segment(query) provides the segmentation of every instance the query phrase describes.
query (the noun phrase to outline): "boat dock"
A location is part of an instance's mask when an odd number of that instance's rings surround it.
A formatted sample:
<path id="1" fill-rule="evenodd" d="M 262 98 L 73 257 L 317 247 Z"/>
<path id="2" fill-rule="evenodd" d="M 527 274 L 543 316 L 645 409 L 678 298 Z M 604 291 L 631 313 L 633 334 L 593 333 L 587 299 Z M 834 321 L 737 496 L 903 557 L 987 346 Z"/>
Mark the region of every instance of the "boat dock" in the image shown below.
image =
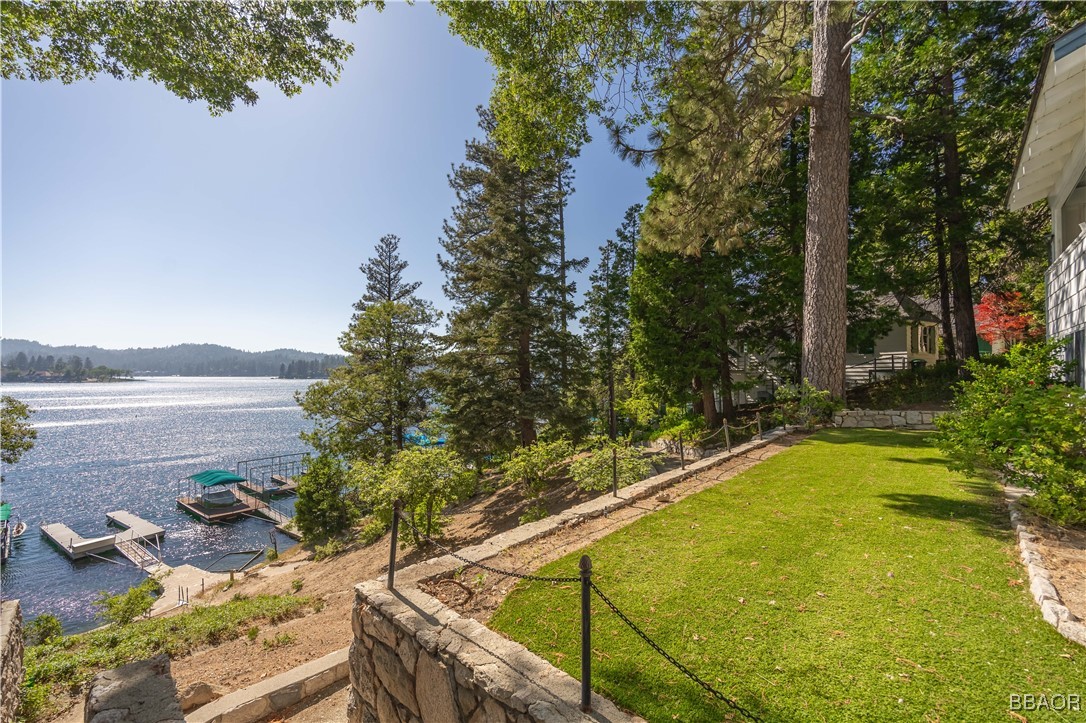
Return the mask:
<path id="1" fill-rule="evenodd" d="M 161 540 L 165 533 L 164 529 L 127 511 L 121 510 L 107 513 L 108 522 L 125 529 L 121 533 L 86 539 L 63 523 L 41 524 L 41 533 L 70 558 L 74 560 L 90 556 L 103 560 L 100 554 L 115 550 L 142 570 L 148 571 L 152 568 L 162 564 L 146 545 L 150 545 L 157 549 L 161 558 Z"/>

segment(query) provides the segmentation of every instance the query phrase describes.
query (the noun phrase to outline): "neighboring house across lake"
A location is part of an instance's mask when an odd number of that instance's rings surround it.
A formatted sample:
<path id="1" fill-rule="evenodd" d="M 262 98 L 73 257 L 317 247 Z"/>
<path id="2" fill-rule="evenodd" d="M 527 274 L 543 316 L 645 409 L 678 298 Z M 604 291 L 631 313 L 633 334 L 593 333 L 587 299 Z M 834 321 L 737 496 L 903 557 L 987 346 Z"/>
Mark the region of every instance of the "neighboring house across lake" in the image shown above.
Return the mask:
<path id="1" fill-rule="evenodd" d="M 1046 198 L 1052 217 L 1053 235 L 1049 268 L 1046 274 L 1046 335 L 1050 338 L 1067 340 L 1066 357 L 1072 364 L 1071 381 L 1086 387 L 1086 22 L 1055 39 L 1045 50 L 1026 125 L 1013 182 L 1008 194 L 1008 208 L 1017 210 Z"/>

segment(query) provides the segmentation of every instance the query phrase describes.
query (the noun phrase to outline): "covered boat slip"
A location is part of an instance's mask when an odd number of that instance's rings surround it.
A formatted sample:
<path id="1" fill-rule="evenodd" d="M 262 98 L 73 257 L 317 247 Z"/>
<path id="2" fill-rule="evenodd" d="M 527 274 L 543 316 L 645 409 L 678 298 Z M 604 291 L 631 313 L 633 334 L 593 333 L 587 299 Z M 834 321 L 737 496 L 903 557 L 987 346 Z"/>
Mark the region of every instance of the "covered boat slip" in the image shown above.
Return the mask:
<path id="1" fill-rule="evenodd" d="M 252 504 L 238 496 L 236 487 L 239 482 L 246 482 L 245 478 L 223 470 L 207 470 L 186 478 L 180 482 L 189 482 L 190 489 L 188 494 L 178 494 L 178 506 L 187 511 L 208 522 L 226 521 L 254 511 Z"/>
<path id="2" fill-rule="evenodd" d="M 243 516 L 260 516 L 282 527 L 291 521 L 291 516 L 285 512 L 274 507 L 270 501 L 244 490 L 243 485 L 248 482 L 247 478 L 222 470 L 209 470 L 187 477 L 184 481 L 189 481 L 191 490 L 188 495 L 179 495 L 178 506 L 208 523 L 228 521 Z"/>

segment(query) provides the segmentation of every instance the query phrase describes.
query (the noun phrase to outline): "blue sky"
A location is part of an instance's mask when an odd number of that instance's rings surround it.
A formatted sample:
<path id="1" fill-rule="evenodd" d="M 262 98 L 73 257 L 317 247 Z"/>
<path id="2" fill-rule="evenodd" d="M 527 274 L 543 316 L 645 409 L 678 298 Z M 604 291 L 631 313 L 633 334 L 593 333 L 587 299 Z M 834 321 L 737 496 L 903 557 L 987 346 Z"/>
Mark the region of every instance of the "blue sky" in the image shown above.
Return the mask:
<path id="1" fill-rule="evenodd" d="M 12 81 L 2 82 L 2 335 L 54 344 L 83 344 L 114 348 L 207 342 L 251 350 L 291 347 L 333 353 L 364 283 L 359 267 L 382 234 L 398 234 L 410 277 L 422 281 L 420 293 L 447 311 L 437 259 L 442 224 L 455 200 L 446 180 L 452 165 L 463 160 L 464 140 L 478 135 L 476 106 L 488 101 L 493 73 L 482 54 L 448 33 L 446 21 L 427 5 L 390 5 L 381 14 L 368 10 L 341 32 L 357 46 L 336 86 L 311 86 L 290 100 L 269 86 L 256 104 L 213 119 L 203 103 L 187 103 L 147 81 L 100 80 L 69 85 Z M 566 216 L 570 254 L 598 259 L 597 247 L 619 226 L 627 206 L 645 200 L 645 173 L 614 157 L 602 132 L 575 163 L 577 178 Z"/>

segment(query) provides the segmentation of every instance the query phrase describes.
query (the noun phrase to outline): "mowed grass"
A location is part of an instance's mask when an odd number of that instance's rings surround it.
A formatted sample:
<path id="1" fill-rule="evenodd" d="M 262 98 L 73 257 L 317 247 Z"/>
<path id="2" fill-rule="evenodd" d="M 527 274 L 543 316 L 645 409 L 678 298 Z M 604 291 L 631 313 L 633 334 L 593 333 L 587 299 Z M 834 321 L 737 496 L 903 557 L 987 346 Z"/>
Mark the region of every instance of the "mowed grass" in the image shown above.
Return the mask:
<path id="1" fill-rule="evenodd" d="M 715 687 L 767 721 L 984 721 L 1017 720 L 1009 712 L 1011 694 L 1086 694 L 1086 649 L 1065 639 L 1043 620 L 1031 597 L 997 485 L 951 472 L 923 432 L 874 430 L 825 430 L 733 479 L 652 515 L 540 570 L 545 575 L 575 575 L 581 552 L 591 556 L 596 584 L 647 634 Z M 705 693 L 649 648 L 593 595 L 593 690 L 653 722 L 730 720 L 730 709 Z M 580 678 L 579 585 L 521 584 L 512 591 L 489 624 L 576 677 Z M 1083 713 L 1025 712 L 1029 720 L 1071 720 Z"/>

